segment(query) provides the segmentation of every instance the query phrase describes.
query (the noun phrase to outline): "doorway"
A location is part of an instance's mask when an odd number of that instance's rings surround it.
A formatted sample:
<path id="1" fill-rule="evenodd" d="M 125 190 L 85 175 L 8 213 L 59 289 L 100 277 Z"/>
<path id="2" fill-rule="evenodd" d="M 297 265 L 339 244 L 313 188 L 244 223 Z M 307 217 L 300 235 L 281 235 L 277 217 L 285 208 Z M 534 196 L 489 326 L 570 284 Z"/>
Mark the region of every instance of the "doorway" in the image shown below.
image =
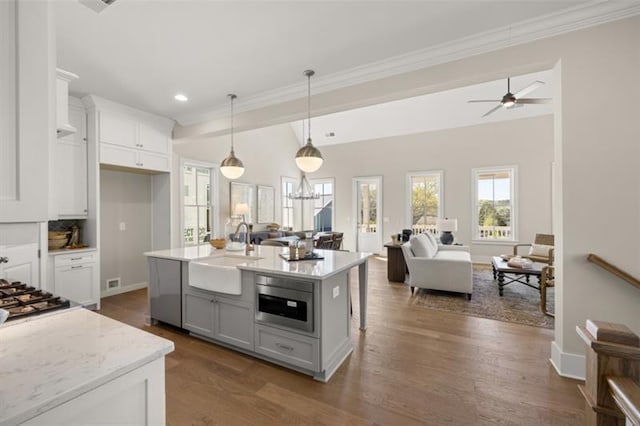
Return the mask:
<path id="1" fill-rule="evenodd" d="M 353 187 L 354 213 L 356 228 L 356 251 L 363 252 L 378 253 L 382 251 L 383 242 L 382 241 L 382 176 L 374 176 L 372 177 L 355 177 L 353 180 Z"/>

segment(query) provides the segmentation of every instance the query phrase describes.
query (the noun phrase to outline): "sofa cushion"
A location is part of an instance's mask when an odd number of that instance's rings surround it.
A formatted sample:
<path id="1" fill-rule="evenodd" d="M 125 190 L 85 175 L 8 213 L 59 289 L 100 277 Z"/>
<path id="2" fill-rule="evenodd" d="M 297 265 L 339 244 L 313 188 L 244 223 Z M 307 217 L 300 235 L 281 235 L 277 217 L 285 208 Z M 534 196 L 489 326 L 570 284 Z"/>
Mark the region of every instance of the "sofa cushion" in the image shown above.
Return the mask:
<path id="1" fill-rule="evenodd" d="M 550 250 L 554 247 L 549 245 L 535 244 L 535 243 L 531 245 L 529 255 L 532 256 L 549 257 Z"/>
<path id="2" fill-rule="evenodd" d="M 410 240 L 410 246 L 413 253 L 415 257 L 432 258 L 436 254 L 437 250 L 433 248 L 427 237 L 423 234 L 419 234 Z"/>
<path id="3" fill-rule="evenodd" d="M 434 259 L 441 260 L 449 260 L 469 262 L 470 264 L 471 260 L 470 253 L 465 251 L 438 251 Z"/>

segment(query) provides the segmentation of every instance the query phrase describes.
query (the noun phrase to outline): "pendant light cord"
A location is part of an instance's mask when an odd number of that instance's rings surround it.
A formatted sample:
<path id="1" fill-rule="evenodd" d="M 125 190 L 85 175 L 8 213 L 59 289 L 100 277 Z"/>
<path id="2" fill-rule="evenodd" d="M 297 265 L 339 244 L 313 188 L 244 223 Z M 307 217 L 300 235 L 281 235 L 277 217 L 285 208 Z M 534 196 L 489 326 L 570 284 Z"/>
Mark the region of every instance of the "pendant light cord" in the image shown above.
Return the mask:
<path id="1" fill-rule="evenodd" d="M 311 139 L 311 124 L 310 120 L 311 100 L 311 94 L 310 85 L 311 73 L 308 73 L 308 141 L 312 140 Z"/>
<path id="2" fill-rule="evenodd" d="M 228 96 L 231 100 L 230 113 L 231 111 L 231 151 L 233 154 L 234 148 L 234 99 L 236 98 L 236 94 L 229 94 Z"/>

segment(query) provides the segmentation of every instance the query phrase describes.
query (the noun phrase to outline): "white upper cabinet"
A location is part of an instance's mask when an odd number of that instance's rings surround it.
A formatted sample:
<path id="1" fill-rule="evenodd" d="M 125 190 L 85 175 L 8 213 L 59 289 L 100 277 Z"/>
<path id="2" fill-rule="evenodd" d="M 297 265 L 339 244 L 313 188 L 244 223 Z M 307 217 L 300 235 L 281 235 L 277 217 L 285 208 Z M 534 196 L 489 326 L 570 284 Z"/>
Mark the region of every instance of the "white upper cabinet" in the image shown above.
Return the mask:
<path id="1" fill-rule="evenodd" d="M 69 123 L 78 131 L 65 137 L 57 139 L 54 168 L 55 191 L 56 195 L 55 200 L 58 218 L 84 218 L 88 215 L 87 198 L 88 193 L 87 174 L 87 146 L 86 113 L 81 103 L 77 100 L 69 108 Z"/>
<path id="2" fill-rule="evenodd" d="M 166 154 L 168 153 L 169 138 L 168 135 L 154 127 L 141 123 L 140 122 L 138 129 L 138 148 L 143 150 Z"/>
<path id="3" fill-rule="evenodd" d="M 131 119 L 119 114 L 108 112 L 100 112 L 99 135 L 100 143 L 108 143 L 127 147 L 134 148 L 138 145 L 137 138 L 137 123 Z"/>
<path id="4" fill-rule="evenodd" d="M 99 164 L 156 172 L 169 172 L 171 167 L 170 154 L 171 134 L 174 124 L 172 120 L 141 111 L 91 95 L 84 98 L 83 102 L 87 107 L 89 115 L 89 143 L 94 137 L 98 142 Z M 95 126 L 90 125 L 95 122 Z"/>
<path id="5" fill-rule="evenodd" d="M 68 111 L 69 99 L 68 90 L 69 92 L 69 82 L 78 78 L 77 75 L 57 68 L 56 73 L 57 78 L 56 85 L 56 116 L 57 136 L 62 137 L 76 132 L 78 129 L 71 124 Z"/>
<path id="6" fill-rule="evenodd" d="M 5 0 L 0 3 L 0 222 L 36 222 L 47 221 L 49 214 L 49 188 L 48 184 L 50 148 L 56 136 L 55 109 L 55 49 L 49 41 L 56 37 L 50 2 L 36 2 Z"/>

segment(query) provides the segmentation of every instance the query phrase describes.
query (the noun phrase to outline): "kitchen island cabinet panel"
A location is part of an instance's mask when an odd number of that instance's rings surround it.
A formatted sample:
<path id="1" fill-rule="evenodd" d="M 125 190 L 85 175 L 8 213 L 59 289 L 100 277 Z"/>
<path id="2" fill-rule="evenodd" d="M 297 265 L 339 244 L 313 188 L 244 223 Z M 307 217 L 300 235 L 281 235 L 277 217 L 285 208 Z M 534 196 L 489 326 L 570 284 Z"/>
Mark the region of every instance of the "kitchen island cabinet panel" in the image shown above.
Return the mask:
<path id="1" fill-rule="evenodd" d="M 191 290 L 184 294 L 183 319 L 184 328 L 196 334 L 248 350 L 253 350 L 253 337 L 254 311 L 251 303 L 240 300 L 221 296 L 215 293 L 197 290 Z"/>
<path id="2" fill-rule="evenodd" d="M 214 299 L 212 296 L 208 296 L 195 294 L 184 294 L 183 319 L 183 327 L 192 332 L 207 337 L 214 337 Z"/>
<path id="3" fill-rule="evenodd" d="M 215 331 L 213 337 L 223 342 L 249 350 L 253 350 L 253 345 L 254 313 L 251 303 L 216 296 L 215 301 Z"/>

